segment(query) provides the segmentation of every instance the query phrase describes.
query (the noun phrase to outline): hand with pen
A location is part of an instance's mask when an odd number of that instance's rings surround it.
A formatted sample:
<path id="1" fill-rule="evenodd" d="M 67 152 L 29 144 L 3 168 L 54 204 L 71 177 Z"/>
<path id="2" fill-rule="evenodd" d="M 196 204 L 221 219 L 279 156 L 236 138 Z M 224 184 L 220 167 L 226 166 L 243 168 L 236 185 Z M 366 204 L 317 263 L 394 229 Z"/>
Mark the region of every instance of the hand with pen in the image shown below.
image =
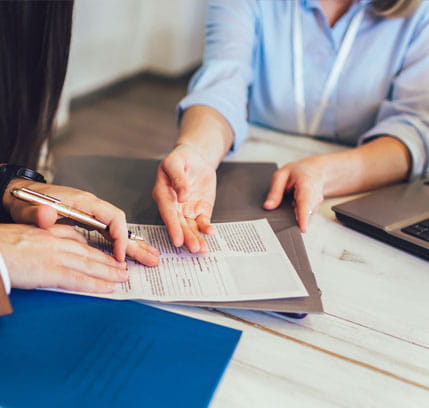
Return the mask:
<path id="1" fill-rule="evenodd" d="M 89 193 L 68 187 L 39 183 L 28 180 L 15 178 L 11 181 L 3 198 L 4 207 L 10 214 L 15 223 L 28 225 L 1 225 L 2 229 L 9 229 L 0 235 L 0 250 L 7 264 L 11 276 L 12 286 L 28 288 L 35 287 L 57 287 L 70 290 L 96 292 L 113 292 L 115 283 L 127 281 L 128 277 L 125 260 L 126 255 L 145 265 L 154 266 L 159 262 L 159 251 L 141 239 L 129 239 L 125 215 L 121 210 Z M 113 257 L 89 246 L 84 237 L 70 226 L 56 224 L 62 217 L 54 207 L 46 205 L 35 205 L 13 196 L 10 191 L 22 188 L 26 188 L 38 193 L 61 200 L 61 203 L 93 217 L 107 228 L 101 233 L 113 243 Z M 19 253 L 23 250 L 34 255 L 32 265 L 26 265 Z M 13 271 L 20 268 L 24 270 L 14 275 Z M 32 260 L 28 255 L 24 258 Z"/>

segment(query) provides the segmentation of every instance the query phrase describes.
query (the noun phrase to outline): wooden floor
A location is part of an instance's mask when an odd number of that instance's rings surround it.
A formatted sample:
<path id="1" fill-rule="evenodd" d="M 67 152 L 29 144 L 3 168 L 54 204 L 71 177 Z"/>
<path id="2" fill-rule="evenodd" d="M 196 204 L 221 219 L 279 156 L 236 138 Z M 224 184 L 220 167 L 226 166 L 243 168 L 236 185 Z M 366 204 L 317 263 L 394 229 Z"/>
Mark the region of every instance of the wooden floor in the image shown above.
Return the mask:
<path id="1" fill-rule="evenodd" d="M 189 75 L 176 79 L 171 79 L 148 75 L 131 80 L 90 96 L 82 98 L 72 105 L 71 119 L 69 128 L 53 143 L 53 151 L 56 164 L 66 155 L 95 155 L 137 157 L 144 158 L 159 158 L 166 154 L 173 147 L 177 134 L 175 109 L 178 102 L 186 93 L 186 89 L 189 79 Z"/>

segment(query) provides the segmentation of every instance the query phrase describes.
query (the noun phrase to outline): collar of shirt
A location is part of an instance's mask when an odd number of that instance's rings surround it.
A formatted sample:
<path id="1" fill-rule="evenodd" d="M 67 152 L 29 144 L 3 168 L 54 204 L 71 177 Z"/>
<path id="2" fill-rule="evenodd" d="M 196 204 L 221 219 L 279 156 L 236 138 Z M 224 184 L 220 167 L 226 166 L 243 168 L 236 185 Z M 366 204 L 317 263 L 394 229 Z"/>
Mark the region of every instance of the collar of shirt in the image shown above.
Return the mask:
<path id="1" fill-rule="evenodd" d="M 340 18 L 332 28 L 328 24 L 319 0 L 301 0 L 301 4 L 303 8 L 310 12 L 316 12 L 322 16 L 325 34 L 331 41 L 333 49 L 338 52 L 343 40 L 345 34 L 353 18 L 360 10 L 368 5 L 372 0 L 354 0 L 347 11 Z"/>

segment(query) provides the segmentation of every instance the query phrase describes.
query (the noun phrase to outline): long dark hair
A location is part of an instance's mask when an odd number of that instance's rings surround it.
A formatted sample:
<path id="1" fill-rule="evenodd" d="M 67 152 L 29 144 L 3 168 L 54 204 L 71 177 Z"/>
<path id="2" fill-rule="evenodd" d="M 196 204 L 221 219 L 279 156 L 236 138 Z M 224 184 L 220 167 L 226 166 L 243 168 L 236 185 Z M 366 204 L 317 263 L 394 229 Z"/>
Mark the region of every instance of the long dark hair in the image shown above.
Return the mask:
<path id="1" fill-rule="evenodd" d="M 70 44 L 73 6 L 73 0 L 59 1 L 0 1 L 0 163 L 13 163 L 35 168 L 43 141 L 49 140 L 53 121 L 58 105 L 66 73 Z"/>

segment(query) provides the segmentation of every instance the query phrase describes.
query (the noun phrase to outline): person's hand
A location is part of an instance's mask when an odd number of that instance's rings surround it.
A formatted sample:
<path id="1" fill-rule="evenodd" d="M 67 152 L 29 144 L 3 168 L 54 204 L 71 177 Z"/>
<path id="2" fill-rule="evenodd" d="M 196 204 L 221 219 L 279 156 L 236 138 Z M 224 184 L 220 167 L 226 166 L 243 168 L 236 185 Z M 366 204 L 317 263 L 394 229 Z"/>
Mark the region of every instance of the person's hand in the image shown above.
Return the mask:
<path id="1" fill-rule="evenodd" d="M 153 192 L 153 197 L 158 205 L 161 217 L 166 225 L 170 236 L 175 246 L 179 247 L 185 244 L 192 253 L 207 251 L 207 244 L 202 234 L 213 234 L 214 230 L 211 224 L 211 217 L 215 200 L 216 186 L 216 170 L 206 161 L 200 148 L 189 145 L 179 145 L 163 160 L 158 169 L 156 182 Z"/>
<path id="2" fill-rule="evenodd" d="M 0 229 L 0 251 L 7 266 L 11 281 L 13 287 L 26 289 L 41 288 L 58 288 L 67 290 L 100 293 L 109 293 L 114 291 L 116 283 L 128 281 L 128 274 L 125 262 L 119 262 L 107 254 L 88 245 L 84 237 L 73 228 L 65 225 L 55 225 L 47 229 L 43 229 L 33 226 L 18 224 L 1 224 Z"/>
<path id="3" fill-rule="evenodd" d="M 270 190 L 263 205 L 264 209 L 271 210 L 277 208 L 282 201 L 286 193 L 293 192 L 294 197 L 295 213 L 298 224 L 302 232 L 306 232 L 308 225 L 310 215 L 315 211 L 324 198 L 325 177 L 324 166 L 321 156 L 312 156 L 295 162 L 290 162 L 278 170 L 273 175 Z"/>
<path id="4" fill-rule="evenodd" d="M 9 185 L 7 191 L 9 191 L 13 188 L 25 187 L 44 194 L 58 198 L 65 204 L 90 214 L 102 222 L 109 226 L 109 232 L 103 233 L 105 237 L 113 242 L 113 252 L 116 259 L 122 263 L 125 259 L 126 254 L 145 265 L 152 266 L 157 265 L 159 261 L 158 257 L 159 251 L 144 241 L 128 239 L 128 231 L 124 212 L 111 204 L 98 198 L 93 194 L 72 188 L 48 184 L 38 183 L 22 179 L 14 179 Z M 6 193 L 3 198 L 3 202 L 6 209 L 8 209 L 13 219 L 16 223 L 33 224 L 45 229 L 54 225 L 61 216 L 53 208 L 46 206 L 33 205 L 27 202 L 14 198 L 11 194 Z"/>

